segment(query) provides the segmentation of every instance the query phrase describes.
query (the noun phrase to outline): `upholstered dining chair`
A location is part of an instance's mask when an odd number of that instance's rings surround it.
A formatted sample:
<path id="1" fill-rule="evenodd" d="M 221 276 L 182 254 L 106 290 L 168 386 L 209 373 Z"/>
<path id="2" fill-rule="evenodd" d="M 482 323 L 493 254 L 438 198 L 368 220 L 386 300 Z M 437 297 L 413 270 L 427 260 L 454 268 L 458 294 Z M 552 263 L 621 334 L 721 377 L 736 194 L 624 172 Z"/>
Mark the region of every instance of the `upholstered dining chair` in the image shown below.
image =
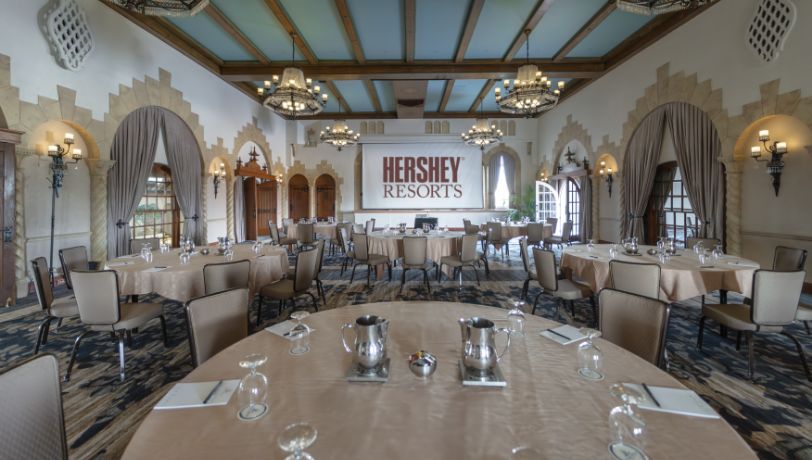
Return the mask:
<path id="1" fill-rule="evenodd" d="M 250 272 L 250 260 L 240 260 L 231 262 L 211 263 L 203 266 L 204 290 L 205 294 L 211 294 L 222 291 L 239 288 L 248 288 Z"/>
<path id="2" fill-rule="evenodd" d="M 539 246 L 543 242 L 544 236 L 544 223 L 538 223 L 532 222 L 527 224 L 527 239 L 526 244 L 534 246 Z"/>
<path id="3" fill-rule="evenodd" d="M 433 267 L 436 268 L 436 265 L 428 260 L 427 254 L 428 246 L 428 239 L 423 236 L 418 237 L 412 236 L 410 237 L 404 237 L 402 241 L 403 245 L 403 258 L 401 280 L 399 292 L 400 294 L 405 283 L 407 271 L 411 269 L 416 270 L 422 270 L 424 277 L 424 281 L 429 294 L 431 289 L 427 270 Z"/>
<path id="4" fill-rule="evenodd" d="M 261 288 L 259 294 L 260 296 L 256 323 L 258 327 L 260 323 L 262 315 L 262 306 L 265 299 L 274 300 L 278 300 L 278 313 L 280 316 L 284 305 L 289 301 L 293 303 L 292 307 L 295 308 L 295 298 L 306 295 L 311 297 L 315 311 L 318 311 L 318 300 L 310 291 L 315 277 L 315 273 L 317 266 L 317 260 L 318 252 L 316 248 L 311 248 L 299 251 L 296 256 L 295 269 L 293 276 L 272 283 Z"/>
<path id="5" fill-rule="evenodd" d="M 365 226 L 365 232 L 368 236 L 370 234 L 374 231 L 375 225 L 375 219 L 371 219 L 366 221 Z"/>
<path id="6" fill-rule="evenodd" d="M 562 231 L 561 235 L 554 235 L 543 239 L 543 243 L 545 247 L 552 247 L 552 245 L 558 245 L 560 248 L 564 245 L 571 245 L 571 234 L 573 225 L 573 221 L 565 221 L 562 226 Z"/>
<path id="7" fill-rule="evenodd" d="M 318 294 L 322 299 L 322 300 L 326 305 L 326 299 L 323 288 L 323 284 L 319 277 L 322 269 L 324 249 L 326 241 L 324 240 L 317 240 L 315 247 L 317 251 L 317 265 L 314 277 L 314 281 L 316 284 Z M 293 267 L 289 267 L 288 272 L 288 277 L 292 279 L 295 275 L 295 266 Z"/>
<path id="8" fill-rule="evenodd" d="M 557 227 L 558 218 L 547 218 L 546 220 L 546 224 L 551 225 L 553 233 L 554 233 Z"/>
<path id="9" fill-rule="evenodd" d="M 595 301 L 594 294 L 588 286 L 568 279 L 558 279 L 557 271 L 555 260 L 555 254 L 550 250 L 538 248 L 532 248 L 533 252 L 538 282 L 542 290 L 536 297 L 533 307 L 532 314 L 534 314 L 537 307 L 538 301 L 541 295 L 546 293 L 556 298 L 556 313 L 560 315 L 560 302 L 569 302 L 571 312 L 574 316 L 574 301 L 585 298 L 589 298 L 591 303 L 596 323 L 598 319 L 598 310 Z"/>
<path id="10" fill-rule="evenodd" d="M 722 245 L 720 239 L 711 238 L 687 237 L 685 245 L 686 249 L 691 249 L 697 244 L 702 243 L 703 247 L 709 250 L 711 250 L 718 245 Z"/>
<path id="11" fill-rule="evenodd" d="M 459 273 L 459 282 L 462 287 L 462 271 L 464 267 L 471 267 L 474 271 L 478 287 L 480 282 L 476 265 L 479 259 L 477 251 L 478 234 L 466 234 L 460 238 L 461 249 L 458 254 L 441 257 L 440 263 L 437 269 L 438 282 L 442 276 L 442 268 L 444 264 L 453 268 L 454 272 L 451 277 L 456 277 L 457 270 Z"/>
<path id="12" fill-rule="evenodd" d="M 196 368 L 219 352 L 236 342 L 248 336 L 248 300 L 249 294 L 247 286 L 218 292 L 188 301 L 185 306 L 191 353 L 193 363 Z"/>
<path id="13" fill-rule="evenodd" d="M 351 238 L 355 238 L 354 237 L 355 234 L 362 233 L 366 234 L 365 226 L 361 224 L 353 224 L 352 231 L 350 234 Z"/>
<path id="14" fill-rule="evenodd" d="M 669 305 L 657 299 L 615 289 L 605 288 L 598 293 L 599 301 L 599 328 L 602 338 L 631 352 L 657 366 L 663 367 L 665 361 L 664 354 L 670 309 Z"/>
<path id="15" fill-rule="evenodd" d="M 661 268 L 658 264 L 652 263 L 642 263 L 628 262 L 617 260 L 612 260 L 609 262 L 610 274 L 610 284 L 614 289 L 641 296 L 657 299 L 660 297 L 661 277 Z"/>
<path id="16" fill-rule="evenodd" d="M 59 325 L 64 318 L 75 317 L 79 315 L 78 307 L 75 299 L 73 295 L 66 297 L 58 298 L 54 298 L 48 274 L 48 265 L 45 257 L 39 257 L 31 261 L 32 267 L 32 274 L 34 279 L 37 297 L 40 306 L 45 316 L 38 329 L 37 341 L 34 350 L 34 354 L 38 354 L 40 346 L 45 345 L 47 342 L 51 321 L 57 320 Z"/>
<path id="17" fill-rule="evenodd" d="M 291 252 L 291 247 L 297 244 L 297 240 L 289 237 L 280 235 L 279 230 L 273 222 L 269 220 L 269 227 L 271 236 L 271 240 L 280 246 L 285 246 L 288 248 L 288 252 Z"/>
<path id="18" fill-rule="evenodd" d="M 538 278 L 536 272 L 531 269 L 528 258 L 528 243 L 527 238 L 521 238 L 519 241 L 520 253 L 524 270 L 528 278 L 524 281 L 521 293 L 521 299 L 526 300 L 528 292 L 529 287 L 529 283 L 533 280 Z"/>
<path id="19" fill-rule="evenodd" d="M 297 230 L 298 242 L 300 247 L 307 248 L 312 248 L 316 240 L 314 225 L 313 223 L 302 223 L 297 225 Z"/>
<path id="20" fill-rule="evenodd" d="M 160 248 L 161 238 L 153 237 L 155 238 L 148 238 L 130 239 L 129 244 L 129 250 L 130 254 L 136 254 L 140 252 L 144 244 L 149 244 L 152 250 L 157 250 Z"/>
<path id="21" fill-rule="evenodd" d="M 159 303 L 121 303 L 117 276 L 114 270 L 92 271 L 75 270 L 71 274 L 74 284 L 74 289 L 81 322 L 89 328 L 78 336 L 74 344 L 64 381 L 69 381 L 71 373 L 81 341 L 90 332 L 109 332 L 118 337 L 119 371 L 121 381 L 125 380 L 125 336 L 130 343 L 132 330 L 140 328 L 153 319 L 159 318 L 161 323 L 164 345 L 168 347 L 165 318 L 162 310 L 163 306 Z"/>
<path id="22" fill-rule="evenodd" d="M 777 246 L 774 251 L 773 271 L 789 271 L 804 270 L 807 257 L 807 251 L 803 249 L 783 246 Z"/>
<path id="23" fill-rule="evenodd" d="M 0 458 L 8 459 L 53 460 L 57 459 L 68 460 L 68 451 L 64 420 L 58 361 L 53 355 L 45 354 L 26 359 L 0 373 L 0 444 L 2 451 Z"/>
<path id="24" fill-rule="evenodd" d="M 796 314 L 796 320 L 803 322 L 807 334 L 810 334 L 810 329 L 809 322 L 812 321 L 812 305 L 800 303 Z"/>
<path id="25" fill-rule="evenodd" d="M 90 269 L 86 246 L 76 246 L 75 247 L 63 248 L 58 251 L 61 266 L 66 287 L 69 289 L 73 289 L 70 272 L 74 270 L 86 270 Z"/>
<path id="26" fill-rule="evenodd" d="M 283 218 L 282 221 L 282 232 L 281 236 L 285 237 L 289 237 L 288 232 L 290 226 L 294 224 L 294 220 L 291 218 Z"/>
<path id="27" fill-rule="evenodd" d="M 748 351 L 748 377 L 753 380 L 755 372 L 755 362 L 754 333 L 779 333 L 791 339 L 795 344 L 803 365 L 808 380 L 812 382 L 812 376 L 807 363 L 802 344 L 783 327 L 795 322 L 805 275 L 804 271 L 781 272 L 766 270 L 756 270 L 753 276 L 752 305 L 742 304 L 711 304 L 702 307 L 697 347 L 702 350 L 704 329 L 707 319 L 712 319 L 721 325 L 745 334 Z"/>
<path id="28" fill-rule="evenodd" d="M 353 260 L 354 256 L 351 244 L 349 233 L 347 228 L 343 227 L 338 229 L 340 237 L 340 241 L 342 246 L 342 250 L 344 255 L 342 262 L 340 273 L 342 277 L 349 263 Z"/>
<path id="29" fill-rule="evenodd" d="M 494 255 L 496 254 L 497 248 L 501 249 L 503 258 L 506 252 L 509 256 L 508 240 L 503 233 L 502 222 L 486 222 L 486 229 L 485 252 L 488 253 L 488 248 L 492 246 L 494 250 Z"/>
<path id="30" fill-rule="evenodd" d="M 352 284 L 356 267 L 360 265 L 367 267 L 367 288 L 370 288 L 370 275 L 376 266 L 386 264 L 389 272 L 389 282 L 392 278 L 392 266 L 388 257 L 381 254 L 370 254 L 368 250 L 368 236 L 363 233 L 354 233 L 352 238 L 354 244 L 353 255 L 352 259 L 353 263 L 351 274 L 350 284 Z"/>

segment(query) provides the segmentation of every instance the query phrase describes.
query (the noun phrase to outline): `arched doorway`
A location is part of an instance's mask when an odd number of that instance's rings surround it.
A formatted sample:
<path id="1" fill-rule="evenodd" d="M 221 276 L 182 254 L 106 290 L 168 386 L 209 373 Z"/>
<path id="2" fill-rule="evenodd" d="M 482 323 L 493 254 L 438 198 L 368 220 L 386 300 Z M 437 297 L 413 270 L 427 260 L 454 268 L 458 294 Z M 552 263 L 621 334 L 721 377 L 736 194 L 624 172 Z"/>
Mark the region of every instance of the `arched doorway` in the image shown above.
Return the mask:
<path id="1" fill-rule="evenodd" d="M 316 191 L 316 215 L 319 220 L 327 220 L 328 217 L 335 217 L 336 185 L 334 178 L 326 173 L 317 178 L 315 183 Z"/>
<path id="2" fill-rule="evenodd" d="M 289 217 L 297 221 L 300 219 L 309 217 L 309 211 L 308 207 L 309 201 L 309 186 L 306 177 L 300 174 L 296 174 L 289 179 L 289 191 L 288 195 L 289 205 Z"/>
<path id="3" fill-rule="evenodd" d="M 0 300 L 3 304 L 12 303 L 16 300 L 15 289 L 15 250 L 14 246 L 15 230 L 15 145 L 20 142 L 21 132 L 9 130 L 3 113 L 0 109 L 0 190 L 2 190 L 2 203 L 0 203 L 0 228 L 3 234 L 2 241 L 0 245 L 0 263 L 2 267 L 0 271 Z"/>

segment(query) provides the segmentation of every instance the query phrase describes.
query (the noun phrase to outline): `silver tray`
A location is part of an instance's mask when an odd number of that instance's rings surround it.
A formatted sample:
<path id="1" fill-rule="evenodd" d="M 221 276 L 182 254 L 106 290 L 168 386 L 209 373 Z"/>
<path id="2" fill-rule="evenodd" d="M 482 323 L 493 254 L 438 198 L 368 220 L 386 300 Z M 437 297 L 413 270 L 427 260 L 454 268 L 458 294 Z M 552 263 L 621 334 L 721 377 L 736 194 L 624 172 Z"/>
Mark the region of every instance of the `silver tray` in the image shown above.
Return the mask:
<path id="1" fill-rule="evenodd" d="M 366 372 L 355 362 L 352 363 L 346 375 L 347 381 L 352 382 L 387 383 L 389 378 L 389 372 L 390 358 L 386 357 L 375 373 L 370 373 Z"/>
<path id="2" fill-rule="evenodd" d="M 498 365 L 497 364 L 489 374 L 481 375 L 467 371 L 461 359 L 459 362 L 459 366 L 462 383 L 465 386 L 503 387 L 507 387 L 507 383 Z"/>

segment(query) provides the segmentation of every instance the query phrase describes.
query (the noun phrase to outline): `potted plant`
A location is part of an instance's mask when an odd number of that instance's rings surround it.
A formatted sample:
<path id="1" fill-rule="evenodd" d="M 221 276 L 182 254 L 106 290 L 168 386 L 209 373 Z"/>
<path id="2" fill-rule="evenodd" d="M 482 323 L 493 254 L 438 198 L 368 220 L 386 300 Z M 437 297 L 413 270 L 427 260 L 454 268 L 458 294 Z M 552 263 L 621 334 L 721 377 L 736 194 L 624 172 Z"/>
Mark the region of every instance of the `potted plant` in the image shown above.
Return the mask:
<path id="1" fill-rule="evenodd" d="M 523 193 L 513 197 L 513 201 L 509 210 L 508 216 L 510 221 L 521 221 L 524 216 L 528 218 L 530 222 L 535 222 L 536 218 L 536 203 L 535 194 L 533 186 L 528 186 Z"/>

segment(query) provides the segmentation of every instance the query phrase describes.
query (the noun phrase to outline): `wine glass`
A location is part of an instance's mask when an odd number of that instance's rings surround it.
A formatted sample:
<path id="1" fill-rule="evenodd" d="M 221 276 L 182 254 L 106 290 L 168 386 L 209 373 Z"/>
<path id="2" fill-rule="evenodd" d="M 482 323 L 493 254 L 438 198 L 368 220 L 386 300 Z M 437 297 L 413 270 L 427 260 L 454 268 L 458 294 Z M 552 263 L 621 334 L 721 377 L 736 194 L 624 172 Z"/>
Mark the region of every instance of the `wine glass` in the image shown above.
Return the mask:
<path id="1" fill-rule="evenodd" d="M 589 380 L 602 380 L 604 376 L 601 371 L 603 362 L 603 352 L 593 343 L 593 339 L 599 335 L 599 332 L 593 329 L 589 329 L 586 334 L 587 340 L 579 344 L 578 351 L 578 374 Z"/>
<path id="2" fill-rule="evenodd" d="M 615 259 L 617 255 L 618 251 L 618 245 L 616 244 L 612 244 L 609 249 L 609 255 L 610 259 Z"/>
<path id="3" fill-rule="evenodd" d="M 644 451 L 645 445 L 646 425 L 638 409 L 638 403 L 644 399 L 638 391 L 624 384 L 615 384 L 610 387 L 611 395 L 620 400 L 622 404 L 611 409 L 609 416 L 609 423 L 613 438 L 609 446 L 609 452 L 616 459 L 649 460 Z"/>
<path id="4" fill-rule="evenodd" d="M 190 254 L 182 250 L 180 253 L 180 263 L 181 265 L 185 265 L 189 264 L 190 260 Z"/>
<path id="5" fill-rule="evenodd" d="M 314 443 L 317 437 L 318 433 L 316 429 L 308 423 L 301 422 L 289 425 L 280 433 L 277 439 L 278 446 L 285 452 L 290 453 L 284 460 L 314 460 L 312 456 L 303 450 Z"/>
<path id="6" fill-rule="evenodd" d="M 309 316 L 309 312 L 302 310 L 291 312 L 290 318 L 295 320 L 298 323 L 289 331 L 289 335 L 293 343 L 289 353 L 296 355 L 302 354 L 309 351 L 309 340 L 310 328 L 301 322 L 305 318 Z"/>
<path id="7" fill-rule="evenodd" d="M 260 255 L 262 251 L 262 243 L 258 241 L 253 244 L 252 248 L 255 255 Z"/>
<path id="8" fill-rule="evenodd" d="M 507 317 L 509 324 L 509 331 L 511 335 L 519 336 L 523 336 L 524 334 L 525 315 L 523 311 L 526 305 L 525 301 L 519 300 L 513 303 L 513 307 L 507 312 Z"/>
<path id="9" fill-rule="evenodd" d="M 594 249 L 595 245 L 595 240 L 593 239 L 589 239 L 587 244 L 587 248 L 590 252 Z"/>
<path id="10" fill-rule="evenodd" d="M 162 241 L 161 242 L 159 247 L 161 253 L 167 253 L 169 250 L 169 246 L 166 242 Z"/>
<path id="11" fill-rule="evenodd" d="M 247 421 L 255 420 L 263 416 L 268 410 L 267 400 L 268 390 L 268 381 L 264 374 L 257 372 L 257 368 L 267 361 L 267 356 L 260 354 L 249 354 L 239 362 L 239 366 L 243 368 L 250 369 L 250 373 L 241 379 L 238 389 L 239 407 L 238 417 L 240 420 Z"/>
<path id="12" fill-rule="evenodd" d="M 224 255 L 225 261 L 229 262 L 233 261 L 234 253 L 234 252 L 233 248 L 229 245 L 227 245 Z"/>

